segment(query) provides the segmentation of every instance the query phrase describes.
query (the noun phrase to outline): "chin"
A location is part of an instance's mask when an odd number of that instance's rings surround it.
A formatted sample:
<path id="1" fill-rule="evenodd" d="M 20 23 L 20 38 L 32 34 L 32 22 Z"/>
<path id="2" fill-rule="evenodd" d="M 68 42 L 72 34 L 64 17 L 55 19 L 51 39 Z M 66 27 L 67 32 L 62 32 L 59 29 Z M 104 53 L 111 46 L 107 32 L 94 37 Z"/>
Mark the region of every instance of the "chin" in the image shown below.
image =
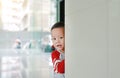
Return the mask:
<path id="1" fill-rule="evenodd" d="M 57 49 L 58 51 L 62 51 L 62 49 L 58 48 Z"/>

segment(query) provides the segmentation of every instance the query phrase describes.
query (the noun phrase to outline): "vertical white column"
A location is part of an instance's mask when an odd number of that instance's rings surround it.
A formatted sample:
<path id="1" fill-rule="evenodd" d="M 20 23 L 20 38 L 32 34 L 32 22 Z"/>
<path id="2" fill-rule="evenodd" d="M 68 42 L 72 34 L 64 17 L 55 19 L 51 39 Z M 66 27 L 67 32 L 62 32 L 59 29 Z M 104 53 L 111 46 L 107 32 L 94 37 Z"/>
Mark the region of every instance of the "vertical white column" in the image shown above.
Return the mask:
<path id="1" fill-rule="evenodd" d="M 109 78 L 120 78 L 120 0 L 110 0 L 109 3 Z"/>
<path id="2" fill-rule="evenodd" d="M 68 78 L 108 78 L 108 39 L 108 8 L 107 1 L 105 0 L 66 0 L 65 5 L 65 18 L 66 27 L 65 31 L 66 41 L 66 63 L 65 67 L 66 69 L 65 77 Z"/>

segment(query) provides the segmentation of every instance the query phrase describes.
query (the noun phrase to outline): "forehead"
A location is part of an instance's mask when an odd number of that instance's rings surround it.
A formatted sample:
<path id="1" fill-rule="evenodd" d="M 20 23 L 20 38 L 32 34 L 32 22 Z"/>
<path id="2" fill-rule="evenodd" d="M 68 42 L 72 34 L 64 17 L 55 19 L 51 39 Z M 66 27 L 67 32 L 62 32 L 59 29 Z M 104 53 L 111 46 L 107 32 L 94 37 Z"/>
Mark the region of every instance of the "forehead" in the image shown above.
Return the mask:
<path id="1" fill-rule="evenodd" d="M 62 27 L 60 28 L 54 28 L 51 32 L 51 34 L 52 36 L 57 35 L 64 35 L 64 28 Z"/>

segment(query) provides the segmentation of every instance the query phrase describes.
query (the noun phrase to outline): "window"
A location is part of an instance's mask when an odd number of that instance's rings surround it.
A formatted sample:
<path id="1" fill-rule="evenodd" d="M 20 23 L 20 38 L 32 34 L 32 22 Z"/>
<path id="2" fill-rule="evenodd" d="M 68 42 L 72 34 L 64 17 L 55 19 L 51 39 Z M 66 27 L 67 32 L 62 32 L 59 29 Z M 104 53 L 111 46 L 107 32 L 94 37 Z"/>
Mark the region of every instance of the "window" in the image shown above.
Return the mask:
<path id="1" fill-rule="evenodd" d="M 56 1 L 54 0 L 1 0 L 1 26 L 2 26 L 1 28 L 0 26 L 1 30 L 12 31 L 40 31 L 40 30 L 44 31 L 48 31 L 50 28 L 50 26 L 56 22 L 56 7 L 57 9 L 56 5 Z"/>

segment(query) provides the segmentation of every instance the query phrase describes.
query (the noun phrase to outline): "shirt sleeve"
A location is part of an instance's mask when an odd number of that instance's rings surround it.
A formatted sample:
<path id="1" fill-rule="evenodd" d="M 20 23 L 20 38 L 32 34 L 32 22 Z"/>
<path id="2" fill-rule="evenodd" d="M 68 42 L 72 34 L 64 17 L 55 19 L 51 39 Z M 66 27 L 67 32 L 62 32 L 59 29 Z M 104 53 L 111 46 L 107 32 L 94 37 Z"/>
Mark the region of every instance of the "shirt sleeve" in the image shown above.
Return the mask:
<path id="1" fill-rule="evenodd" d="M 60 53 L 55 51 L 53 52 L 52 52 L 51 56 L 53 64 L 54 70 L 56 73 L 64 73 L 65 71 L 64 72 L 65 68 L 65 60 L 63 59 L 62 61 L 60 58 Z"/>

